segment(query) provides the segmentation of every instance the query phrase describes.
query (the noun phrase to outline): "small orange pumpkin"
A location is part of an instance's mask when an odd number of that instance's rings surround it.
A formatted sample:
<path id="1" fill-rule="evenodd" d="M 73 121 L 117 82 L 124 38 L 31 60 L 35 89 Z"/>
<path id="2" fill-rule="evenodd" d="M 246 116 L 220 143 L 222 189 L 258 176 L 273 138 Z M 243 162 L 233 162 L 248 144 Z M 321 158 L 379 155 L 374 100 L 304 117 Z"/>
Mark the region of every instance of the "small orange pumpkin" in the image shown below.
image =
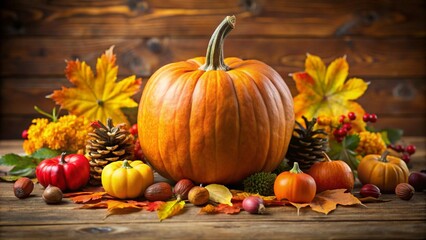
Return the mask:
<path id="1" fill-rule="evenodd" d="M 294 113 L 292 96 L 286 84 L 279 74 L 265 63 L 255 60 L 243 60 L 235 57 L 223 59 L 223 43 L 226 36 L 235 26 L 235 16 L 227 16 L 213 34 L 208 46 L 206 57 L 199 57 L 180 62 L 172 63 L 162 67 L 152 75 L 144 89 L 138 110 L 138 124 L 140 144 L 148 162 L 164 177 L 177 181 L 185 178 L 200 183 L 219 183 L 223 184 L 236 183 L 256 172 L 274 170 L 285 156 L 294 126 Z"/>
<path id="2" fill-rule="evenodd" d="M 327 154 L 324 151 L 323 154 L 325 157 L 325 161 L 317 162 L 306 172 L 313 177 L 316 183 L 318 193 L 326 190 L 341 189 L 346 189 L 351 192 L 354 187 L 354 177 L 351 169 L 347 163 L 341 160 L 331 160 Z"/>
<path id="3" fill-rule="evenodd" d="M 397 157 L 388 156 L 389 152 L 385 151 L 382 155 L 371 154 L 364 157 L 359 164 L 357 169 L 358 173 L 358 177 L 362 184 L 366 184 L 368 183 L 373 184 L 380 188 L 381 192 L 394 192 L 396 186 L 400 183 L 404 183 L 408 182 L 409 170 L 405 162 L 401 159 Z"/>
<path id="4" fill-rule="evenodd" d="M 314 199 L 316 192 L 316 184 L 314 179 L 309 175 L 301 171 L 297 162 L 295 162 L 293 167 L 290 171 L 286 171 L 279 174 L 276 179 L 274 183 L 274 194 L 278 200 L 286 199 L 291 202 L 298 203 L 310 203 Z"/>

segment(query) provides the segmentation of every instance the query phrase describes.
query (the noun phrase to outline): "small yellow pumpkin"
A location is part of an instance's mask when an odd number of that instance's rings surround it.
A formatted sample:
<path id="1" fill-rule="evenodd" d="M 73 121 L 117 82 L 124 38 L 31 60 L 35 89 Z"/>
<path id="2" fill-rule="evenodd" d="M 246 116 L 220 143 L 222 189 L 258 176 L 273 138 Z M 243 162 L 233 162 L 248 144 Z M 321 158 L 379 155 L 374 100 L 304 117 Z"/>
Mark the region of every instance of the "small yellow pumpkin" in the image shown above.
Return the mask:
<path id="1" fill-rule="evenodd" d="M 147 187 L 154 183 L 154 179 L 153 172 L 151 167 L 139 160 L 135 161 L 129 161 L 126 160 L 122 161 L 117 161 L 109 164 L 103 169 L 101 177 L 102 185 L 107 193 L 115 197 L 122 199 L 130 199 L 138 197 L 144 193 Z"/>
<path id="2" fill-rule="evenodd" d="M 358 173 L 358 177 L 362 184 L 366 184 L 368 183 L 373 184 L 380 188 L 381 192 L 394 192 L 396 186 L 400 183 L 405 183 L 408 181 L 409 171 L 407 166 L 405 162 L 401 159 L 397 157 L 388 156 L 389 152 L 385 151 L 382 155 L 378 155 L 374 154 L 366 155 L 361 161 L 357 169 Z"/>

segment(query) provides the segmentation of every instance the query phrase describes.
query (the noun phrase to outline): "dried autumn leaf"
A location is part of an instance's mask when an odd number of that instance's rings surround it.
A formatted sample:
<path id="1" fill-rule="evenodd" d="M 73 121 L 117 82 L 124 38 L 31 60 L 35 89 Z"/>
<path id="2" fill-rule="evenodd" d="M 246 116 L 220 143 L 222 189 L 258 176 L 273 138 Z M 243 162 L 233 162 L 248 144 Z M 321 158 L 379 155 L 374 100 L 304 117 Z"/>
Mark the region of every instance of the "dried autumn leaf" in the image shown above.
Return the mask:
<path id="1" fill-rule="evenodd" d="M 208 198 L 212 201 L 219 203 L 228 204 L 226 205 L 232 206 L 232 204 L 231 200 L 233 196 L 229 189 L 226 186 L 218 184 L 210 184 L 205 187 L 209 192 L 210 197 Z"/>
<path id="2" fill-rule="evenodd" d="M 131 202 L 130 203 L 128 202 L 116 200 L 104 200 L 106 201 L 101 201 L 97 203 L 91 204 L 85 204 L 82 206 L 78 208 L 83 209 L 90 209 L 103 208 L 107 208 L 108 210 L 107 214 L 105 218 L 111 215 L 124 214 L 140 211 L 143 207 L 139 206 L 138 205 Z"/>
<path id="3" fill-rule="evenodd" d="M 75 203 L 86 203 L 90 201 L 95 201 L 101 199 L 108 194 L 105 192 L 96 192 L 94 193 L 89 194 L 83 195 L 85 194 L 81 195 L 72 197 L 71 200 Z"/>
<path id="4" fill-rule="evenodd" d="M 263 196 L 256 193 L 250 193 L 242 191 L 232 190 L 230 190 L 233 195 L 232 200 L 233 201 L 242 201 L 247 197 L 252 196 L 256 196 L 261 198 L 265 201 L 266 199 L 267 201 L 276 199 L 276 197 L 274 196 Z"/>
<path id="5" fill-rule="evenodd" d="M 219 213 L 232 214 L 236 214 L 240 212 L 242 208 L 242 204 L 240 201 L 239 203 L 235 203 L 231 206 L 230 206 L 226 204 L 220 204 L 217 206 L 211 205 L 213 204 L 209 204 L 200 209 L 199 215 L 200 214 L 215 214 Z"/>
<path id="6" fill-rule="evenodd" d="M 161 205 L 165 204 L 165 202 L 161 201 L 156 201 L 152 202 L 148 201 L 144 201 L 140 202 L 132 200 L 127 201 L 127 202 L 135 205 L 136 206 L 142 207 L 144 210 L 152 212 L 158 210 Z"/>
<path id="7" fill-rule="evenodd" d="M 305 72 L 300 72 L 291 74 L 296 84 L 299 94 L 294 97 L 294 107 L 296 118 L 300 120 L 303 115 L 309 119 L 320 116 L 326 116 L 334 118 L 351 111 L 361 116 L 365 113 L 364 109 L 355 100 L 362 96 L 367 89 L 369 83 L 359 78 L 352 78 L 346 81 L 348 75 L 349 67 L 345 57 L 339 58 L 333 61 L 327 68 L 319 56 L 308 54 L 305 63 Z M 361 127 L 365 126 L 360 117 L 356 121 Z"/>
<path id="8" fill-rule="evenodd" d="M 364 197 L 362 198 L 358 198 L 361 202 L 362 203 L 380 203 L 392 201 L 391 199 L 382 199 L 371 197 Z"/>
<path id="9" fill-rule="evenodd" d="M 299 215 L 299 209 L 305 207 L 310 206 L 312 210 L 318 212 L 326 214 L 336 209 L 337 205 L 346 205 L 344 206 L 353 205 L 360 205 L 364 206 L 359 199 L 352 195 L 351 193 L 347 193 L 345 189 L 337 189 L 333 190 L 327 190 L 318 194 L 314 198 L 311 203 L 301 204 L 294 203 L 290 202 L 291 205 L 295 206 L 298 210 Z"/>
<path id="10" fill-rule="evenodd" d="M 70 88 L 64 87 L 60 90 L 55 90 L 52 94 L 47 96 L 52 99 L 63 108 L 68 110 L 72 114 L 79 116 L 83 115 L 90 120 L 99 120 L 104 123 L 108 117 L 112 118 L 115 123 L 125 123 L 129 125 L 129 121 L 122 111 L 121 108 L 128 108 L 137 107 L 137 104 L 131 97 L 139 91 L 141 84 L 141 79 L 137 78 L 133 75 L 117 82 L 118 65 L 116 67 L 116 56 L 113 52 L 113 46 L 105 52 L 97 61 L 96 67 L 97 75 L 95 76 L 90 67 L 85 62 L 75 61 L 68 61 L 67 66 L 65 70 L 66 76 L 71 83 L 75 85 L 75 88 Z"/>
<path id="11" fill-rule="evenodd" d="M 169 218 L 178 214 L 183 209 L 185 205 L 185 201 L 179 200 L 181 199 L 176 199 L 176 200 L 165 202 L 167 203 L 163 204 L 158 208 L 157 213 L 158 217 L 160 220 L 161 221 L 167 218 Z"/>
<path id="12" fill-rule="evenodd" d="M 302 203 L 304 204 L 300 203 L 297 203 L 289 202 L 290 204 L 297 208 L 297 214 L 299 217 L 300 213 L 300 209 L 306 207 L 311 205 L 308 203 Z"/>

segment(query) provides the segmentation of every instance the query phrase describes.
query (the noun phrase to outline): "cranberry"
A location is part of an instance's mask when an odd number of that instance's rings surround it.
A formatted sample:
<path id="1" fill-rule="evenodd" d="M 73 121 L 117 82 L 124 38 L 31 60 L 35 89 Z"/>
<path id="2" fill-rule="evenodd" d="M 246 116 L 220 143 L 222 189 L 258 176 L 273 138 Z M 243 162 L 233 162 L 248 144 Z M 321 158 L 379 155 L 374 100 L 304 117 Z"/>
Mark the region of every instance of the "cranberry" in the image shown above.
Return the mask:
<path id="1" fill-rule="evenodd" d="M 23 139 L 26 139 L 24 140 L 28 139 L 28 130 L 24 130 L 21 135 Z"/>
<path id="2" fill-rule="evenodd" d="M 348 118 L 351 120 L 355 120 L 356 118 L 356 114 L 353 112 L 349 112 L 348 114 Z"/>
<path id="3" fill-rule="evenodd" d="M 403 154 L 401 159 L 407 164 L 410 162 L 410 155 L 406 153 Z"/>
<path id="4" fill-rule="evenodd" d="M 369 122 L 370 120 L 370 114 L 366 113 L 363 115 L 363 121 L 365 122 Z"/>
<path id="5" fill-rule="evenodd" d="M 394 150 L 398 152 L 403 152 L 404 151 L 404 147 L 401 145 L 396 145 L 395 147 L 394 145 Z"/>
<path id="6" fill-rule="evenodd" d="M 342 123 L 344 123 L 346 116 L 345 115 L 341 115 L 339 118 L 339 122 Z"/>
<path id="7" fill-rule="evenodd" d="M 350 131 L 352 129 L 352 125 L 349 123 L 344 123 L 342 127 L 344 129 L 347 131 Z"/>
<path id="8" fill-rule="evenodd" d="M 414 154 L 416 150 L 416 147 L 413 145 L 408 145 L 407 147 L 406 145 L 405 151 L 410 155 Z"/>
<path id="9" fill-rule="evenodd" d="M 370 114 L 369 117 L 369 121 L 373 123 L 375 123 L 376 122 L 378 118 L 376 114 Z"/>
<path id="10" fill-rule="evenodd" d="M 137 124 L 133 124 L 131 128 L 129 130 L 130 133 L 135 136 L 136 135 L 138 134 L 138 128 Z"/>

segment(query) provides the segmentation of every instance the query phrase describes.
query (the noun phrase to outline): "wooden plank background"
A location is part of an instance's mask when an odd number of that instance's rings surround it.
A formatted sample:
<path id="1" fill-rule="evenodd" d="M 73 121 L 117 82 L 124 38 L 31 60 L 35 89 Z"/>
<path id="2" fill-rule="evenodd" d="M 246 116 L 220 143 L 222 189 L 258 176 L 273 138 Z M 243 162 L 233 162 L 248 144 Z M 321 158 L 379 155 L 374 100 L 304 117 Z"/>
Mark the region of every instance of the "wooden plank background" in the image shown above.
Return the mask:
<path id="1" fill-rule="evenodd" d="M 33 109 L 34 104 L 46 110 L 54 108 L 54 102 L 43 97 L 63 85 L 70 86 L 64 76 L 65 59 L 78 59 L 86 61 L 94 68 L 96 58 L 112 45 L 116 46 L 120 76 L 136 75 L 146 82 L 151 74 L 165 64 L 198 56 L 204 56 L 209 38 L 217 24 L 227 15 L 237 15 L 237 25 L 225 42 L 225 55 L 264 61 L 278 71 L 290 87 L 292 94 L 297 95 L 293 80 L 287 76 L 290 72 L 303 71 L 306 52 L 321 56 L 327 64 L 335 58 L 346 55 L 350 66 L 350 77 L 360 77 L 371 83 L 367 92 L 359 101 L 368 112 L 376 113 L 380 116 L 376 128 L 396 127 L 404 129 L 406 135 L 424 136 L 426 132 L 425 96 L 426 60 L 426 29 L 425 0 L 394 1 L 384 0 L 335 1 L 281 0 L 161 0 L 115 0 L 97 1 L 77 0 L 73 1 L 61 0 L 50 1 L 46 0 L 2 0 L 1 5 L 1 48 L 0 69 L 1 89 L 0 118 L 0 139 L 19 138 L 22 130 L 27 128 L 33 118 L 38 116 Z M 139 101 L 141 93 L 134 98 Z"/>

